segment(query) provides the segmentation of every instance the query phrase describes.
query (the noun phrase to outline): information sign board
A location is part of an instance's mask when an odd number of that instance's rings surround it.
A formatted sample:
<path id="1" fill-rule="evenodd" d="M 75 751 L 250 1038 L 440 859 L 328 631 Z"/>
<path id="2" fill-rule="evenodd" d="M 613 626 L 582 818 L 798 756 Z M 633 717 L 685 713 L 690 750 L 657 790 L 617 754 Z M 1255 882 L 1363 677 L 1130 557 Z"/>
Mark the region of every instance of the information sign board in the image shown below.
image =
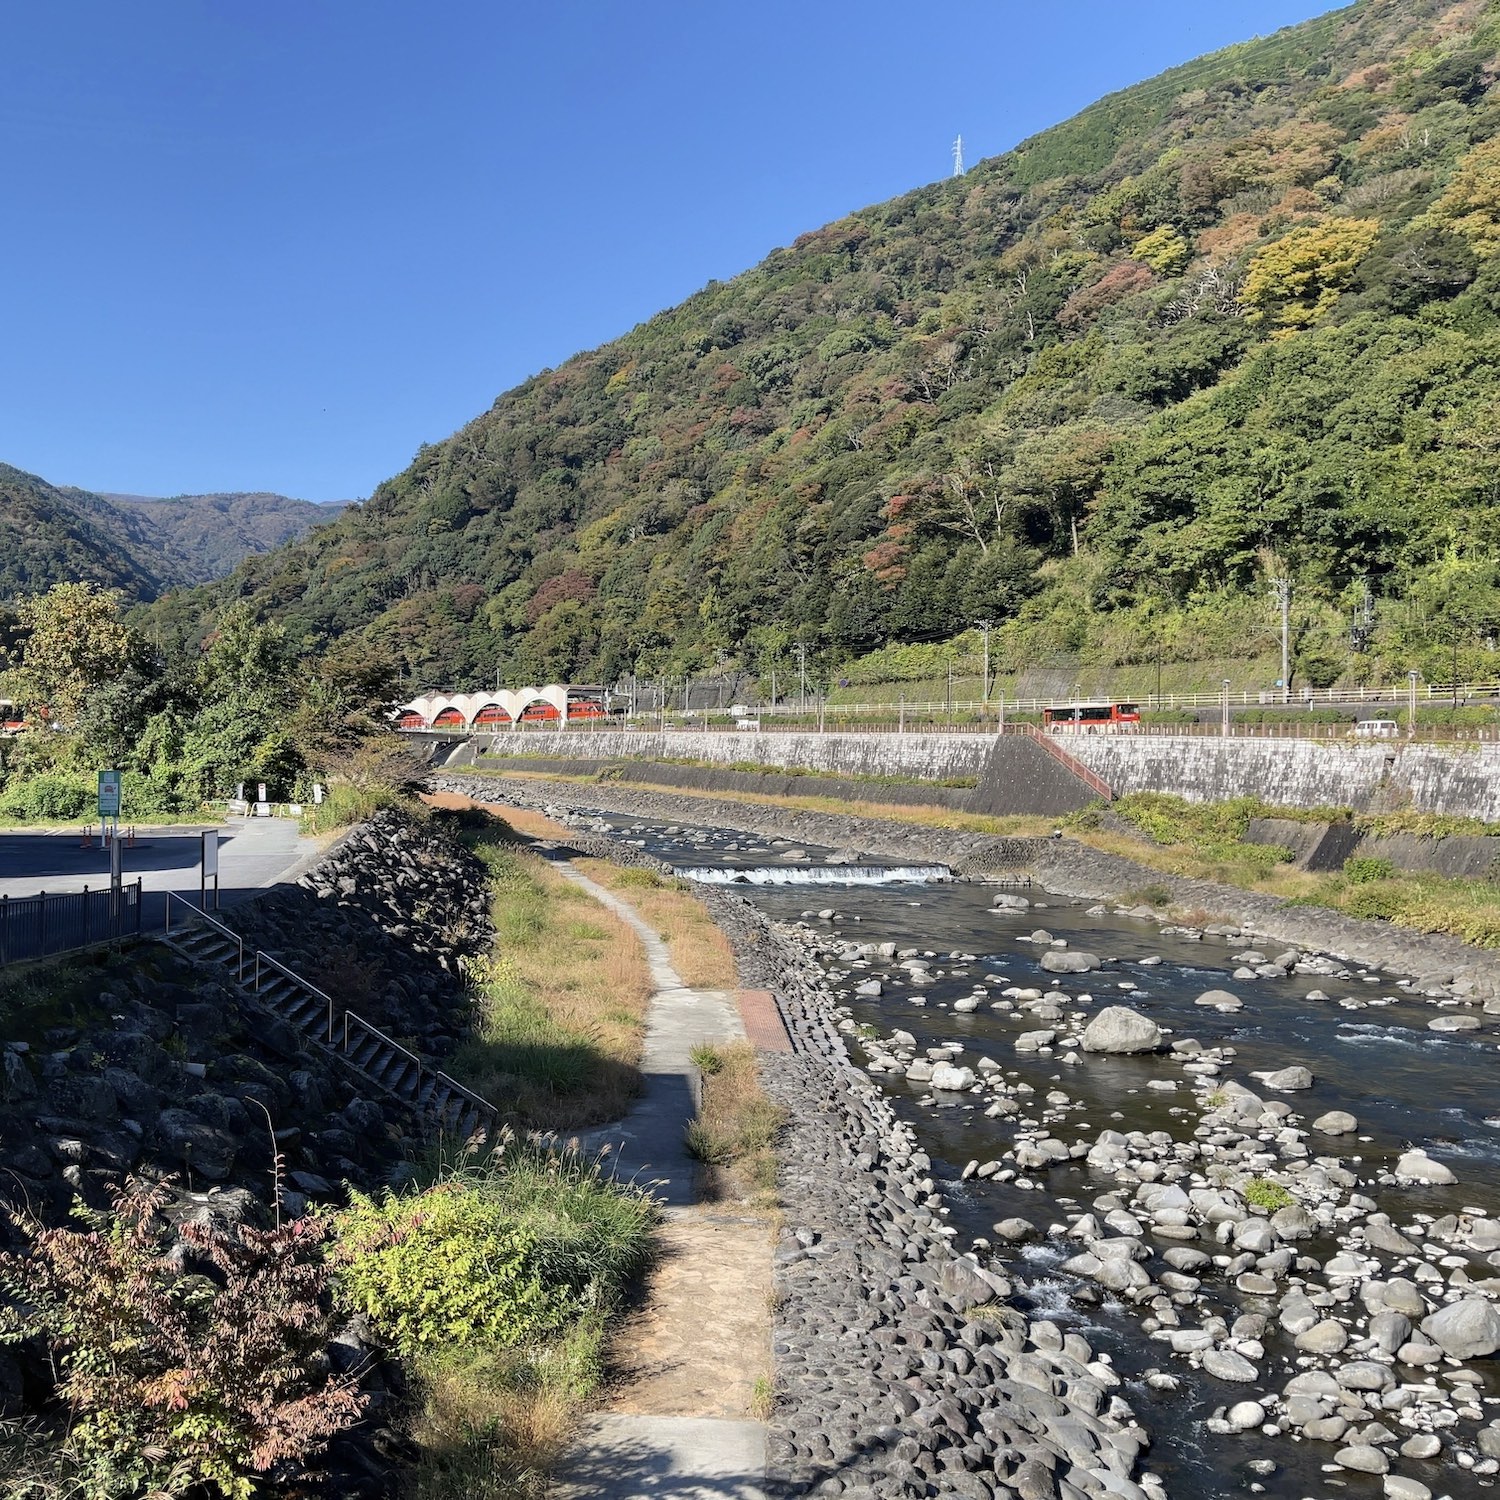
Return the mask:
<path id="1" fill-rule="evenodd" d="M 101 818 L 119 818 L 121 809 L 121 772 L 117 770 L 99 770 L 98 775 L 98 813 Z"/>

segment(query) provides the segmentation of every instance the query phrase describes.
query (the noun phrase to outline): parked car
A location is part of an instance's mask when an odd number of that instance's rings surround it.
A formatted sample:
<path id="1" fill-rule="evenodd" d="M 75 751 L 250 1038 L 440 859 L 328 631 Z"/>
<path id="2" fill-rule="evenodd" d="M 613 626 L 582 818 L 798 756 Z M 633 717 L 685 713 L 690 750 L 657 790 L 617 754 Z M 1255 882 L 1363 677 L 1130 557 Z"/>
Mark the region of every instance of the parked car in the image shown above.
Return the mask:
<path id="1" fill-rule="evenodd" d="M 1400 730 L 1397 721 L 1390 719 L 1368 719 L 1358 721 L 1351 732 L 1353 737 L 1377 739 L 1398 737 Z"/>

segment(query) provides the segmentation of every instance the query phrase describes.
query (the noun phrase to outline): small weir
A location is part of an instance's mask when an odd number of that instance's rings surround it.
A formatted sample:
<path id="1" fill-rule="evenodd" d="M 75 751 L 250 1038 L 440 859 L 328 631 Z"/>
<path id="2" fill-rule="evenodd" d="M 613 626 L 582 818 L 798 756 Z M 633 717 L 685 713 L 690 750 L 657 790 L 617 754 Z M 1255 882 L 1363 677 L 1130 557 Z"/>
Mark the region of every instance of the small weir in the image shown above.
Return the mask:
<path id="1" fill-rule="evenodd" d="M 951 869 L 941 865 L 901 866 L 851 865 L 827 865 L 812 867 L 699 865 L 674 867 L 673 872 L 677 877 L 707 884 L 739 884 L 759 886 L 870 886 L 951 882 L 955 878 Z"/>

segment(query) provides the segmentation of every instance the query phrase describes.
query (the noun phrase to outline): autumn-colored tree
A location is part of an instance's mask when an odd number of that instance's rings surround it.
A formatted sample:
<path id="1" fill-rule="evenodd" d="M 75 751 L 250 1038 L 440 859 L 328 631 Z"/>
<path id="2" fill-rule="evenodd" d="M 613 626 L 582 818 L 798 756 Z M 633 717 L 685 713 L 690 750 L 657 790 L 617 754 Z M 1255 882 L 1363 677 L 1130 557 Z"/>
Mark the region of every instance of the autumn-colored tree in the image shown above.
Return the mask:
<path id="1" fill-rule="evenodd" d="M 77 1210 L 87 1228 L 72 1230 L 22 1224 L 31 1244 L 24 1253 L 0 1256 L 0 1279 L 11 1302 L 11 1334 L 41 1337 L 58 1365 L 59 1391 L 73 1417 L 65 1442 L 79 1460 L 113 1482 L 131 1479 L 154 1495 L 177 1496 L 203 1485 L 240 1500 L 253 1494 L 252 1476 L 318 1452 L 328 1436 L 355 1421 L 365 1404 L 353 1380 L 330 1377 L 324 1354 L 335 1327 L 322 1249 L 327 1227 L 303 1218 L 266 1232 L 243 1225 L 229 1231 L 187 1221 L 179 1232 L 194 1254 L 212 1266 L 212 1276 L 185 1275 L 167 1254 L 172 1233 L 159 1214 L 171 1196 L 165 1188 L 132 1182 L 116 1193 L 113 1215 Z"/>
<path id="2" fill-rule="evenodd" d="M 1500 253 L 1500 138 L 1494 138 L 1476 147 L 1461 161 L 1453 178 L 1431 211 L 1429 218 L 1465 237 L 1478 258 L 1488 258 Z"/>
<path id="3" fill-rule="evenodd" d="M 1163 224 L 1135 242 L 1131 252 L 1133 257 L 1163 275 L 1175 275 L 1184 269 L 1192 259 L 1192 246 L 1171 224 Z"/>
<path id="4" fill-rule="evenodd" d="M 1379 222 L 1371 219 L 1331 219 L 1322 223 L 1300 227 L 1261 249 L 1253 256 L 1243 292 L 1251 323 L 1269 323 L 1285 333 L 1312 326 L 1326 318 L 1352 279 L 1360 262 L 1379 238 Z"/>
<path id="5" fill-rule="evenodd" d="M 27 710 L 46 709 L 51 718 L 66 724 L 75 720 L 87 694 L 119 677 L 145 654 L 143 645 L 121 618 L 121 594 L 89 583 L 57 584 L 45 594 L 21 602 L 18 611 L 24 638 L 19 669 L 10 674 L 11 695 Z"/>

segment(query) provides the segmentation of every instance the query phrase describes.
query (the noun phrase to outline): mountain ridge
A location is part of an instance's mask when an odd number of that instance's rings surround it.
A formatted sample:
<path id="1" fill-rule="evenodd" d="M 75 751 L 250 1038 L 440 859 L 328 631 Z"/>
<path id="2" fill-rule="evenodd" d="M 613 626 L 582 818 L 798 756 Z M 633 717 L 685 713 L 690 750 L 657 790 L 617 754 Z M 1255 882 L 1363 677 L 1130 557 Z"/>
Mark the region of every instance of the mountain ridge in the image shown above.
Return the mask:
<path id="1" fill-rule="evenodd" d="M 245 598 L 311 650 L 351 632 L 427 682 L 585 678 L 783 664 L 802 641 L 824 670 L 862 654 L 992 621 L 1000 661 L 1073 653 L 1118 660 L 1259 651 L 1274 623 L 1266 602 L 1275 577 L 1295 584 L 1298 676 L 1393 670 L 1464 637 L 1464 652 L 1482 652 L 1496 616 L 1496 528 L 1484 475 L 1500 359 L 1500 112 L 1497 7 L 1477 0 L 1360 0 L 1352 7 L 1194 61 L 1107 97 L 997 159 L 819 228 L 605 344 L 523 382 L 311 538 L 245 563 L 228 581 L 168 611 L 187 630 L 227 598 Z"/>

